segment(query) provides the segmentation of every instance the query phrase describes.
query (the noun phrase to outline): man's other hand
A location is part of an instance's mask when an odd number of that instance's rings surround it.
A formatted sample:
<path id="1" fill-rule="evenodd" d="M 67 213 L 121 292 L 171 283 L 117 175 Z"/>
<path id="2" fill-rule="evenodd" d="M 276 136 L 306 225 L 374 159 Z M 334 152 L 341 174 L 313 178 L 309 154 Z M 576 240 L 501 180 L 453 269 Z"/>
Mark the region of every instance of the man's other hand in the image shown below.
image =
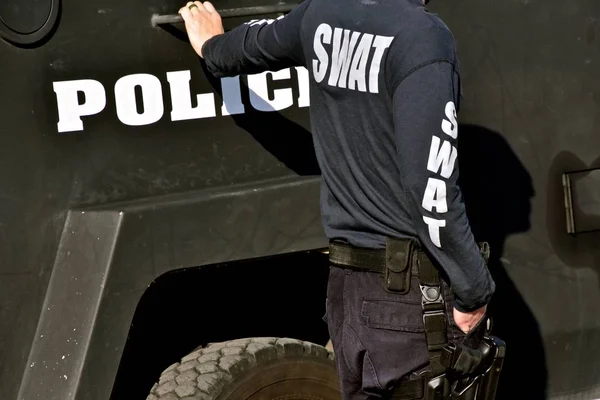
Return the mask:
<path id="1" fill-rule="evenodd" d="M 199 56 L 202 57 L 202 47 L 206 41 L 213 37 L 224 33 L 224 30 L 221 18 L 214 6 L 209 2 L 193 1 L 195 2 L 189 2 L 179 10 L 179 14 L 181 14 L 184 20 L 186 29 L 191 45 Z"/>
<path id="2" fill-rule="evenodd" d="M 461 312 L 454 308 L 453 313 L 453 317 L 456 325 L 466 334 L 470 332 L 481 320 L 486 314 L 487 306 L 484 306 L 480 308 L 471 312 L 465 313 Z"/>

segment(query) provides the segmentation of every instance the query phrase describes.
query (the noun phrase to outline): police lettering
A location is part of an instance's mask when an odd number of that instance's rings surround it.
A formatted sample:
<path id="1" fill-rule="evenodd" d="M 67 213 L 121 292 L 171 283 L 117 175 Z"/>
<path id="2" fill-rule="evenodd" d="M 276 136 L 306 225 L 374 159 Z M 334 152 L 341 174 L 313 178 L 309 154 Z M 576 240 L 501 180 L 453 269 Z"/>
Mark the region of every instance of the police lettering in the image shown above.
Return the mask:
<path id="1" fill-rule="evenodd" d="M 457 150 L 448 140 L 443 140 L 436 136 L 432 136 L 430 151 L 427 164 L 427 169 L 445 179 L 450 178 L 454 170 L 457 157 Z M 446 182 L 442 179 L 429 177 L 422 202 L 422 207 L 426 210 L 430 212 L 434 211 L 439 214 L 443 214 L 448 212 L 447 198 L 447 189 Z M 445 114 L 447 119 L 443 119 L 441 126 L 443 132 L 447 135 L 454 139 L 457 139 L 458 129 L 455 106 L 453 102 L 448 102 L 445 108 Z M 428 226 L 430 238 L 433 244 L 438 247 L 442 247 L 440 236 L 440 229 L 446 226 L 446 220 L 423 216 L 423 220 Z"/>
<path id="2" fill-rule="evenodd" d="M 114 98 L 118 120 L 129 126 L 141 126 L 153 124 L 163 118 L 165 111 L 163 100 L 163 85 L 158 78 L 150 74 L 133 74 L 122 77 L 115 83 Z M 106 108 L 107 96 L 104 85 L 92 79 L 53 82 L 53 86 L 57 101 L 58 117 L 57 129 L 59 133 L 85 130 L 82 117 L 99 114 Z M 192 107 L 192 95 L 190 86 L 191 74 L 189 70 L 167 72 L 166 77 L 171 97 L 170 120 L 176 121 L 217 117 L 215 93 L 195 94 L 196 105 Z M 284 69 L 276 72 L 267 72 L 247 76 L 248 82 L 250 105 L 256 110 L 266 112 L 279 111 L 293 106 L 295 101 L 292 88 L 269 90 L 266 77 L 271 74 L 273 81 L 292 79 L 291 69 Z M 245 113 L 239 77 L 221 78 L 223 101 L 220 111 L 222 116 L 226 116 Z M 297 107 L 309 107 L 310 103 L 308 69 L 296 66 L 298 91 Z M 78 93 L 84 94 L 84 101 L 80 104 Z M 141 99 L 136 98 L 136 88 L 140 89 Z"/>
<path id="3" fill-rule="evenodd" d="M 333 28 L 329 24 L 322 23 L 316 30 L 314 37 L 313 46 L 316 58 L 312 60 L 313 76 L 317 83 L 325 82 L 330 86 L 373 93 L 379 93 L 379 78 L 381 70 L 381 64 L 385 50 L 389 48 L 394 38 L 352 31 L 347 29 Z"/>

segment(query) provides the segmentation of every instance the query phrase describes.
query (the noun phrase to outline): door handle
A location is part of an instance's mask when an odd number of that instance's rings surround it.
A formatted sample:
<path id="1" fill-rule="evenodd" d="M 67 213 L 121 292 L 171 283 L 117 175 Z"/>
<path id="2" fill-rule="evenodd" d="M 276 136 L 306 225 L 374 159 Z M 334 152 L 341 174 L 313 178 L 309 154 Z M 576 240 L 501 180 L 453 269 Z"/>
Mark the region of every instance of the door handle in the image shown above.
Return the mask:
<path id="1" fill-rule="evenodd" d="M 280 13 L 288 13 L 301 2 L 290 2 L 288 3 L 282 3 L 273 5 L 261 6 L 257 6 L 238 8 L 216 10 L 222 18 L 229 18 L 242 17 Z M 153 27 L 168 24 L 183 23 L 183 17 L 179 14 L 162 14 L 164 15 L 154 14 L 151 18 L 151 23 Z"/>

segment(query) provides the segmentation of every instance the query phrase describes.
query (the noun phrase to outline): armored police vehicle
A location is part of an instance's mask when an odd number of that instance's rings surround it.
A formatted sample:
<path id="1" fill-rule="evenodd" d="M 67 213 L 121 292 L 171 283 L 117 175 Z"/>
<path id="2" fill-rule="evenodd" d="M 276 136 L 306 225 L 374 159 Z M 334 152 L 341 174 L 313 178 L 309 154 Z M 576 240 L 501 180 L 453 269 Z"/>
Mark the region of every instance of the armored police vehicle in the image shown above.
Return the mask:
<path id="1" fill-rule="evenodd" d="M 1 0 L 0 9 L 0 397 L 9 400 L 203 399 L 207 398 L 272 399 L 332 399 L 340 397 L 324 316 L 328 264 L 319 206 L 319 170 L 312 146 L 309 116 L 308 70 L 300 68 L 222 79 L 209 76 L 187 42 L 183 26 L 172 16 L 185 2 L 170 0 Z M 497 399 L 600 399 L 600 93 L 600 3 L 592 0 L 451 1 L 432 2 L 431 10 L 441 15 L 457 38 L 465 97 L 459 113 L 459 159 L 463 194 L 476 239 L 491 244 L 490 268 L 498 286 L 492 306 L 493 332 L 507 342 L 507 354 Z M 288 12 L 295 4 L 263 0 L 214 0 L 228 29 L 251 19 L 272 19 Z"/>

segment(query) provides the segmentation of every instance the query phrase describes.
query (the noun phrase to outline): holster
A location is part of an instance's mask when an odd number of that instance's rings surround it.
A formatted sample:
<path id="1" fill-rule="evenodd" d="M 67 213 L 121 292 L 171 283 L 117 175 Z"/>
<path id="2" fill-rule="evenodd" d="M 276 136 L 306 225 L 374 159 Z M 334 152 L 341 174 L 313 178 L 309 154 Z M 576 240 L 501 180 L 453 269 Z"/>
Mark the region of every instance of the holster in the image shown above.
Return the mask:
<path id="1" fill-rule="evenodd" d="M 506 344 L 497 337 L 489 336 L 487 315 L 460 343 L 447 343 L 447 322 L 445 316 L 445 306 L 441 283 L 437 269 L 427 257 L 420 255 L 421 251 L 413 246 L 412 251 L 419 255 L 413 259 L 417 261 L 422 299 L 423 318 L 430 362 L 430 368 L 417 378 L 400 384 L 392 398 L 398 400 L 420 399 L 427 400 L 494 400 L 504 359 Z M 479 246 L 482 257 L 487 264 L 490 253 L 489 245 L 482 242 Z"/>
<path id="2" fill-rule="evenodd" d="M 424 400 L 494 400 L 495 398 L 506 350 L 506 345 L 501 339 L 489 335 L 488 317 L 486 316 L 466 336 L 461 343 L 447 343 L 443 348 L 439 356 L 439 370 L 429 377 L 426 385 L 427 389 L 424 394 Z M 490 255 L 490 248 L 487 242 L 481 242 L 479 246 L 481 255 L 487 265 Z M 430 360 L 434 355 L 430 351 Z M 438 373 L 443 369 L 443 374 Z"/>
<path id="3" fill-rule="evenodd" d="M 506 344 L 499 338 L 492 336 L 485 336 L 481 343 L 479 349 L 475 350 L 454 345 L 449 345 L 443 350 L 442 363 L 448 368 L 445 376 L 449 386 L 449 399 L 456 400 L 495 400 L 500 375 L 503 365 L 505 354 Z"/>

